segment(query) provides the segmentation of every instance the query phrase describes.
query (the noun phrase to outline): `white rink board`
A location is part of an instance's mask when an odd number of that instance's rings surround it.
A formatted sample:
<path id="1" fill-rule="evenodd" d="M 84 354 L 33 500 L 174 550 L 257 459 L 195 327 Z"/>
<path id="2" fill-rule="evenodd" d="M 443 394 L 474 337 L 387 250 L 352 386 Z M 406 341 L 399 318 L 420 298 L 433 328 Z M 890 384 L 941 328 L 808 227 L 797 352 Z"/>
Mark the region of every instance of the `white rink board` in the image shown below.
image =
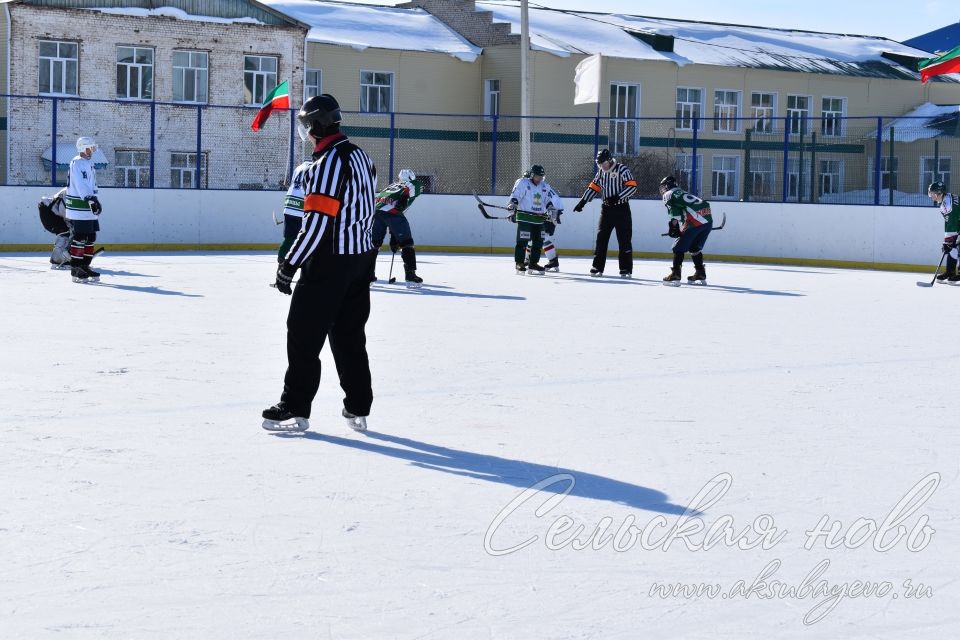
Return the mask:
<path id="1" fill-rule="evenodd" d="M 2 362 L 0 393 L 0 635 L 4 638 L 339 638 L 535 638 L 851 640 L 873 638 L 944 640 L 960 630 L 958 449 L 953 371 L 960 349 L 942 335 L 960 290 L 946 285 L 918 289 L 916 274 L 708 263 L 710 287 L 663 287 L 664 261 L 638 261 L 633 281 L 588 278 L 586 259 L 561 258 L 563 274 L 515 277 L 510 256 L 420 255 L 421 292 L 375 283 L 368 334 L 375 398 L 368 435 L 353 434 L 339 417 L 340 393 L 328 350 L 309 435 L 284 437 L 261 431 L 259 412 L 278 399 L 283 377 L 286 298 L 269 287 L 276 263 L 270 253 L 181 253 L 106 254 L 96 259 L 104 283 L 75 286 L 66 273 L 48 270 L 45 256 L 0 255 Z M 662 541 L 667 526 L 680 525 L 679 511 L 711 478 L 732 478 L 728 492 L 691 522 L 749 528 L 766 514 L 784 538 L 767 550 L 717 546 L 695 552 L 676 539 L 667 550 L 622 537 L 618 551 L 607 534 L 592 550 L 590 536 L 606 521 L 612 532 L 631 523 Z M 902 524 L 914 532 L 925 522 L 936 533 L 912 552 L 904 540 L 882 553 L 867 534 L 852 548 L 804 547 L 805 535 L 825 514 L 844 531 L 882 521 L 916 482 L 938 472 L 941 484 Z M 768 577 L 798 589 L 806 577 L 848 591 L 859 581 L 892 584 L 886 597 L 848 596 L 815 625 L 803 623 L 825 596 L 661 598 L 650 593 L 654 583 L 752 588 L 771 565 Z M 538 517 L 534 511 L 555 494 L 536 494 L 516 505 L 522 490 L 561 473 L 576 479 L 572 493 Z M 577 551 L 557 525 L 584 526 Z M 906 598 L 907 581 L 931 588 L 930 598 Z M 381 255 L 377 272 L 384 279 L 389 261 Z M 512 554 L 494 553 L 533 540 Z"/>
<path id="2" fill-rule="evenodd" d="M 706 253 L 714 255 L 927 265 L 938 260 L 944 222 L 935 208 L 716 202 L 713 207 L 715 215 L 728 214 L 727 228 L 710 236 Z M 105 244 L 155 245 L 160 244 L 213 245 L 278 243 L 282 231 L 272 222 L 271 211 L 281 216 L 283 194 L 279 192 L 104 189 L 101 198 L 104 208 L 98 240 Z M 472 196 L 427 195 L 420 197 L 408 216 L 419 246 L 470 247 L 480 250 L 513 246 L 516 227 L 508 222 L 483 219 Z M 39 187 L 0 187 L 4 210 L 0 218 L 0 245 L 41 244 L 53 241 L 39 224 L 36 202 L 51 189 Z M 660 236 L 666 229 L 666 214 L 660 201 L 632 200 L 634 224 L 633 242 L 635 252 L 669 252 L 671 240 Z M 556 240 L 561 248 L 592 250 L 600 202 L 591 203 L 582 214 L 572 212 L 576 199 L 568 198 Z M 483 195 L 485 201 L 506 205 L 506 197 Z"/>

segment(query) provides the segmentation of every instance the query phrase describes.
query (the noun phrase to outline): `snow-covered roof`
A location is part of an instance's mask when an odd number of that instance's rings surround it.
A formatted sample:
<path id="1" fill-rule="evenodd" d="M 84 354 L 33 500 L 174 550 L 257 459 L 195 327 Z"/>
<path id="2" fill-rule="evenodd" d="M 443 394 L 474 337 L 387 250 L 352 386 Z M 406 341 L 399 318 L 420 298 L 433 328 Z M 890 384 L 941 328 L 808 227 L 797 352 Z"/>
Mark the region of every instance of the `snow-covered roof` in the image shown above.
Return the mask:
<path id="1" fill-rule="evenodd" d="M 960 132 L 960 105 L 936 105 L 927 102 L 900 117 L 884 124 L 883 133 L 883 140 L 889 140 L 891 127 L 894 129 L 895 142 L 912 142 L 922 139 L 927 139 L 947 135 L 957 137 Z"/>
<path id="2" fill-rule="evenodd" d="M 886 53 L 920 59 L 929 57 L 927 53 L 885 38 L 679 20 L 628 15 L 559 10 L 530 7 L 529 12 L 531 47 L 560 56 L 600 53 L 605 56 L 643 60 L 668 60 L 680 65 L 697 64 L 859 76 L 919 79 L 918 73 L 882 56 Z M 511 23 L 512 33 L 520 33 L 520 8 L 517 2 L 482 2 L 476 2 L 477 10 L 492 12 L 494 22 Z M 672 37 L 672 51 L 659 51 L 640 37 Z M 958 82 L 958 78 L 950 76 L 949 81 Z"/>
<path id="3" fill-rule="evenodd" d="M 263 22 L 251 17 L 226 18 L 220 17 L 194 15 L 173 7 L 160 7 L 151 9 L 134 7 L 84 7 L 84 8 L 110 14 L 144 17 L 151 16 L 163 16 L 186 21 L 197 21 L 219 23 L 241 23 L 263 25 Z"/>
<path id="4" fill-rule="evenodd" d="M 72 159 L 78 155 L 76 147 L 74 143 L 57 143 L 57 166 L 59 170 L 68 167 Z M 97 147 L 93 153 L 91 158 L 96 169 L 103 169 L 108 165 L 109 161 L 101 148 Z M 53 147 L 47 147 L 41 155 L 45 168 L 49 170 L 53 155 Z"/>
<path id="5" fill-rule="evenodd" d="M 308 0 L 261 0 L 261 3 L 311 26 L 306 39 L 310 42 L 333 44 L 347 46 L 360 50 L 373 47 L 387 49 L 444 53 L 467 62 L 474 62 L 482 51 L 440 20 L 422 9 L 412 9 Z"/>

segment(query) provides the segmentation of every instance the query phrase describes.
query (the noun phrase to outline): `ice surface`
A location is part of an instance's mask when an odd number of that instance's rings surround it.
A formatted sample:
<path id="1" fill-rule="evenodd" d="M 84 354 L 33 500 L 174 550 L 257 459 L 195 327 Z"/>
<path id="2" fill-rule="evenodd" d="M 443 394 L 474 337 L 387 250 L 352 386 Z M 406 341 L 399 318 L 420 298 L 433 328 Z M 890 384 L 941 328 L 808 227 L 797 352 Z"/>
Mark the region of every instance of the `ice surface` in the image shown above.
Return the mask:
<path id="1" fill-rule="evenodd" d="M 589 278 L 587 260 L 561 257 L 562 274 L 516 277 L 510 256 L 422 255 L 419 272 L 427 282 L 420 292 L 384 284 L 389 256 L 381 256 L 368 332 L 376 398 L 367 435 L 352 432 L 340 416 L 340 394 L 328 350 L 323 355 L 324 376 L 307 436 L 277 436 L 260 430 L 260 411 L 278 399 L 284 370 L 285 297 L 271 288 L 275 257 L 261 254 L 107 254 L 97 259 L 102 285 L 75 285 L 66 272 L 49 271 L 46 256 L 0 255 L 2 362 L 0 437 L 0 635 L 4 638 L 787 638 L 949 638 L 958 632 L 958 444 L 953 316 L 960 290 L 944 285 L 922 290 L 913 283 L 930 275 L 708 263 L 710 287 L 661 287 L 663 261 L 637 262 L 633 281 Z M 613 531 L 631 516 L 646 532 L 657 515 L 674 525 L 693 496 L 718 474 L 729 474 L 733 486 L 701 516 L 708 528 L 730 515 L 738 532 L 766 513 L 786 537 L 768 550 L 660 548 L 547 549 L 548 530 L 565 516 L 586 527 L 581 540 L 608 517 Z M 831 563 L 820 578 L 838 589 L 855 581 L 891 582 L 898 597 L 846 597 L 822 621 L 806 627 L 803 617 L 825 597 L 663 599 L 649 595 L 652 583 L 751 583 L 774 559 L 783 563 L 771 578 L 796 586 L 824 559 Z M 935 532 L 923 549 L 911 553 L 903 540 L 891 550 L 804 547 L 805 534 L 826 514 L 849 531 L 861 517 L 881 522 L 911 487 L 935 471 L 941 484 L 902 525 L 914 532 L 924 515 Z M 536 537 L 532 545 L 504 556 L 486 552 L 484 541 L 492 522 L 525 489 L 556 474 L 573 475 L 573 492 L 540 518 L 533 511 L 557 493 L 537 494 L 511 512 L 488 539 L 494 552 Z M 904 598 L 903 581 L 932 586 L 932 598 Z"/>

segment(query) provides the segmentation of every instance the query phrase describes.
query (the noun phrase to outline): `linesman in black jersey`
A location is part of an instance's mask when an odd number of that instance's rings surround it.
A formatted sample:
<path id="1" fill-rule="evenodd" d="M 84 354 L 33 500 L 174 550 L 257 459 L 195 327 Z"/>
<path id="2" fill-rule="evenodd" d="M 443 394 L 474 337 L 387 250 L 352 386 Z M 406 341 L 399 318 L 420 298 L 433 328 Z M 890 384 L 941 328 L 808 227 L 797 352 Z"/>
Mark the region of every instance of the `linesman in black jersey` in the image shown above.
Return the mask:
<path id="1" fill-rule="evenodd" d="M 598 152 L 596 159 L 598 170 L 594 178 L 573 210 L 580 213 L 586 204 L 598 196 L 602 197 L 601 213 L 597 233 L 594 256 L 590 275 L 596 277 L 602 276 L 605 266 L 610 235 L 615 230 L 619 249 L 618 259 L 620 276 L 624 278 L 631 278 L 633 269 L 632 244 L 632 218 L 628 199 L 637 192 L 637 183 L 629 169 L 614 158 L 608 149 L 603 149 Z"/>
<path id="2" fill-rule="evenodd" d="M 292 296 L 287 322 L 287 368 L 280 402 L 263 412 L 263 428 L 274 431 L 303 431 L 308 429 L 312 402 L 318 390 L 321 374 L 320 351 L 328 338 L 342 389 L 345 394 L 342 413 L 354 430 L 364 431 L 372 402 L 371 376 L 366 346 L 365 327 L 370 311 L 369 283 L 374 272 L 376 253 L 371 236 L 376 194 L 376 170 L 371 158 L 340 131 L 341 113 L 336 99 L 328 93 L 308 99 L 297 114 L 300 138 L 314 144 L 313 163 L 304 173 L 304 217 L 301 230 L 277 269 L 275 288 L 280 292 Z M 294 288 L 293 279 L 299 269 L 300 277 Z"/>

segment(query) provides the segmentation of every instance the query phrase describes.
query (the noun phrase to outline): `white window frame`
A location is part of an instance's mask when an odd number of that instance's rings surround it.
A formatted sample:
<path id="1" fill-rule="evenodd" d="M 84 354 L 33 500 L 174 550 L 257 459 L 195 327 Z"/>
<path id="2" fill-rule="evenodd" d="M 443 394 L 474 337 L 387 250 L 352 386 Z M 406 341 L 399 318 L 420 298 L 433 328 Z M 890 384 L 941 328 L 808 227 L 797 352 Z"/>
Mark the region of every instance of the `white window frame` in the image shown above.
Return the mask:
<path id="1" fill-rule="evenodd" d="M 675 103 L 676 110 L 675 119 L 675 129 L 678 131 L 692 131 L 694 118 L 699 120 L 702 124 L 704 104 L 704 89 L 701 87 L 678 86 Z M 680 101 L 680 91 L 699 91 L 699 102 L 693 102 L 689 100 L 689 94 L 684 101 Z M 702 127 L 698 126 L 698 131 L 702 130 Z"/>
<path id="2" fill-rule="evenodd" d="M 825 137 L 843 137 L 846 133 L 847 98 L 838 96 L 821 96 L 821 134 Z M 839 100 L 841 108 L 839 112 L 832 109 L 828 110 L 823 109 L 827 100 Z M 828 133 L 828 122 L 834 122 L 833 131 Z"/>
<path id="3" fill-rule="evenodd" d="M 79 58 L 80 48 L 78 42 L 65 40 L 44 40 L 38 40 L 38 77 L 38 94 L 53 96 L 79 96 Z M 55 44 L 57 49 L 56 56 L 42 55 L 40 51 L 43 44 Z M 41 76 L 44 66 L 47 67 L 49 87 L 49 91 L 43 91 L 41 84 Z M 74 48 L 76 52 L 76 57 L 65 57 L 61 48 L 62 44 Z M 59 87 L 63 91 L 54 91 L 55 86 L 54 79 L 55 75 L 59 75 Z M 67 90 L 70 86 L 69 78 L 72 74 L 75 91 L 71 92 Z"/>
<path id="4" fill-rule="evenodd" d="M 739 197 L 740 183 L 740 155 L 717 154 L 712 156 L 711 177 L 711 195 L 712 199 L 725 200 L 734 200 Z M 722 173 L 726 175 L 730 175 L 730 170 L 722 167 L 718 171 L 717 166 L 718 159 L 719 161 L 733 160 L 732 180 L 728 180 L 728 184 L 732 184 L 732 193 L 725 193 L 721 195 L 717 193 L 718 177 L 718 173 Z"/>
<path id="5" fill-rule="evenodd" d="M 819 196 L 828 195 L 838 195 L 843 193 L 844 177 L 844 160 L 836 158 L 817 159 L 819 165 L 817 168 L 817 192 Z M 825 176 L 836 176 L 837 183 L 835 190 L 828 191 L 824 190 Z M 837 171 L 828 173 L 822 170 L 823 164 L 828 162 L 833 163 L 837 163 Z"/>
<path id="6" fill-rule="evenodd" d="M 697 183 L 691 187 L 689 183 L 689 176 L 692 175 L 693 167 L 693 154 L 687 153 L 679 153 L 674 156 L 674 175 L 682 189 L 686 183 L 685 190 L 695 192 L 695 194 L 702 194 L 703 190 L 704 158 L 703 154 L 696 154 L 697 178 Z"/>
<path id="7" fill-rule="evenodd" d="M 727 89 L 714 89 L 713 128 L 715 133 L 739 133 L 741 129 L 742 103 L 742 91 Z M 718 94 L 724 94 L 724 99 L 733 95 L 735 96 L 735 103 L 731 104 L 725 102 L 721 104 L 717 103 Z"/>
<path id="8" fill-rule="evenodd" d="M 797 94 L 787 94 L 786 114 L 789 124 L 790 135 L 799 135 L 802 131 L 804 134 L 808 133 L 807 129 L 810 125 L 812 96 Z M 791 98 L 801 98 L 806 100 L 807 108 L 805 109 L 793 108 L 789 107 Z M 802 117 L 794 119 L 799 114 L 804 114 Z"/>
<path id="9" fill-rule="evenodd" d="M 809 196 L 810 192 L 811 176 L 813 168 L 810 157 L 804 157 L 801 165 L 799 157 L 794 156 L 787 159 L 787 184 L 783 186 L 787 194 L 787 199 L 794 199 L 798 200 Z M 802 184 L 800 181 L 800 167 L 804 168 Z M 794 165 L 795 169 L 791 170 L 790 165 Z"/>
<path id="10" fill-rule="evenodd" d="M 321 95 L 323 93 L 322 88 L 322 70 L 318 68 L 308 68 L 305 70 L 304 83 L 304 101 L 308 100 L 309 98 Z M 311 74 L 315 74 L 314 78 L 311 78 Z M 310 81 L 314 79 L 314 83 Z"/>
<path id="11" fill-rule="evenodd" d="M 778 175 L 776 158 L 772 156 L 751 156 L 750 170 L 747 178 L 750 182 L 751 187 L 750 198 L 761 197 L 770 197 L 776 195 L 777 173 Z M 755 175 L 769 176 L 768 194 L 758 194 L 756 187 L 756 182 Z M 759 171 L 755 169 L 758 161 L 765 163 L 769 163 L 769 170 Z"/>
<path id="12" fill-rule="evenodd" d="M 170 151 L 170 169 L 171 175 L 170 184 L 171 188 L 188 189 L 196 189 L 196 151 Z M 206 188 L 206 183 L 208 171 L 208 153 L 204 151 L 202 154 L 200 172 L 200 188 Z M 175 164 L 175 156 L 187 156 L 187 161 L 183 166 Z M 179 177 L 179 186 L 175 186 L 175 182 L 174 178 L 175 172 Z M 189 186 L 182 186 L 185 184 L 189 184 Z"/>
<path id="13" fill-rule="evenodd" d="M 243 76 L 244 80 L 243 87 L 245 104 L 249 106 L 261 106 L 269 93 L 277 86 L 280 63 L 279 57 L 274 55 L 247 54 L 243 55 Z M 263 69 L 263 60 L 274 60 L 274 71 Z M 257 60 L 257 69 L 247 69 L 247 62 Z"/>
<path id="14" fill-rule="evenodd" d="M 949 192 L 950 186 L 952 170 L 952 156 L 941 156 L 936 157 L 934 156 L 920 156 L 919 190 L 926 197 L 928 187 L 932 182 L 939 181 L 943 182 Z M 934 172 L 932 166 L 929 172 L 925 166 L 928 161 L 932 164 L 935 159 L 942 165 Z M 941 168 L 944 160 L 948 162 L 948 167 L 945 172 Z"/>
<path id="15" fill-rule="evenodd" d="M 395 73 L 391 71 L 384 71 L 361 69 L 359 80 L 359 112 L 373 114 L 380 113 L 390 113 L 394 111 L 396 82 L 395 79 Z M 371 89 L 377 90 L 378 100 L 378 106 L 382 95 L 381 90 L 388 87 L 389 103 L 387 110 L 379 110 L 373 111 L 369 109 L 369 94 Z M 377 83 L 377 74 L 388 75 L 390 80 L 389 84 Z M 364 74 L 372 74 L 370 83 L 364 83 Z"/>
<path id="16" fill-rule="evenodd" d="M 502 84 L 500 79 L 496 78 L 484 79 L 483 88 L 483 114 L 485 118 L 489 120 L 500 115 L 501 95 L 501 90 Z"/>
<path id="17" fill-rule="evenodd" d="M 773 133 L 777 131 L 777 116 L 778 96 L 778 92 L 758 91 L 751 91 L 751 116 L 754 131 L 758 133 Z M 753 96 L 772 96 L 772 103 L 770 107 L 753 105 Z M 766 126 L 763 128 L 756 126 L 761 120 Z M 762 109 L 763 113 L 759 113 Z M 766 113 L 768 109 L 770 113 Z"/>
<path id="18" fill-rule="evenodd" d="M 150 154 L 149 149 L 114 149 L 114 187 L 135 188 L 149 188 L 150 168 L 149 158 Z M 141 159 L 143 164 L 135 163 L 134 159 Z M 117 179 L 117 174 L 122 172 L 122 179 Z"/>
<path id="19" fill-rule="evenodd" d="M 891 159 L 888 155 L 881 155 L 879 175 L 880 179 L 880 190 L 891 189 L 895 191 L 899 189 L 899 156 L 892 156 L 893 165 L 892 172 L 888 164 Z M 875 170 L 871 170 L 871 187 L 877 172 Z M 887 182 L 888 186 L 884 186 L 884 182 Z M 873 159 L 871 158 L 871 164 Z M 870 168 L 875 169 L 871 166 Z"/>
<path id="20" fill-rule="evenodd" d="M 116 97 L 120 100 L 152 100 L 154 96 L 155 72 L 155 65 L 156 53 L 154 47 L 149 47 L 117 44 L 116 49 L 116 70 L 117 74 L 116 89 Z M 121 50 L 133 50 L 133 62 L 121 62 Z M 142 63 L 137 61 L 142 52 L 149 52 L 150 63 Z M 121 92 L 120 73 L 124 73 L 126 86 L 125 91 Z M 137 91 L 135 96 L 131 92 L 132 78 L 136 78 Z M 149 69 L 149 82 L 145 83 L 143 78 Z M 144 88 L 145 84 L 149 87 L 146 92 Z"/>
<path id="21" fill-rule="evenodd" d="M 641 103 L 641 87 L 640 83 L 616 82 L 610 82 L 610 104 L 608 142 L 614 155 L 629 156 L 634 156 L 638 154 L 640 133 L 639 122 Z M 635 89 L 634 99 L 630 101 L 629 94 L 631 89 Z M 626 113 L 621 113 L 621 105 L 625 107 Z"/>
<path id="22" fill-rule="evenodd" d="M 209 100 L 209 52 L 200 50 L 174 49 L 172 55 L 172 90 L 173 102 L 188 104 L 207 104 Z M 192 100 L 186 98 L 187 75 L 192 75 L 194 79 L 194 94 Z M 177 65 L 175 58 L 179 54 L 188 54 L 187 66 Z M 194 56 L 204 56 L 204 66 L 195 66 Z M 178 77 L 183 94 L 178 99 L 177 92 Z M 201 87 L 202 91 L 202 99 L 200 99 Z"/>

